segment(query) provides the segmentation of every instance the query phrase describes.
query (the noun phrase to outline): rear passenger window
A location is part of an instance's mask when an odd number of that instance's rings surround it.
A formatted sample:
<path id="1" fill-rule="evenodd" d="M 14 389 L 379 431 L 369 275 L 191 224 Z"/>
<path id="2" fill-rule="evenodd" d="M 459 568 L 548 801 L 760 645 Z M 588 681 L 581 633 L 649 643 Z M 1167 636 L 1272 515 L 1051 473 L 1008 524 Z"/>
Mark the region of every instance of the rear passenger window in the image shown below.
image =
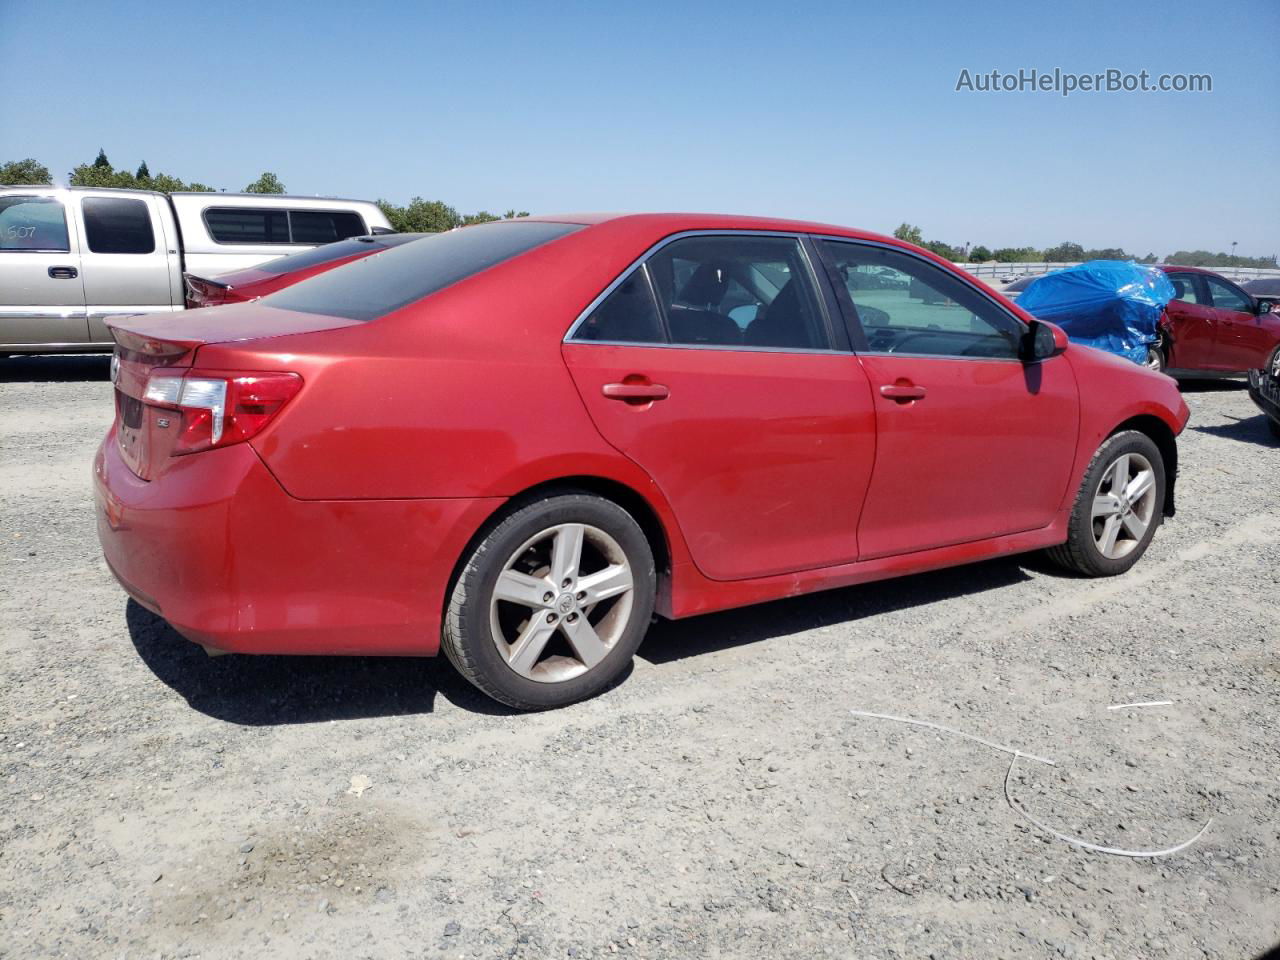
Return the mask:
<path id="1" fill-rule="evenodd" d="M 1174 290 L 1174 299 L 1187 303 L 1194 304 L 1198 303 L 1197 286 L 1193 275 L 1185 274 L 1174 274 L 1169 276 Z"/>
<path id="2" fill-rule="evenodd" d="M 94 253 L 123 254 L 147 254 L 155 251 L 155 241 L 148 204 L 142 200 L 119 198 L 84 198 L 82 206 L 88 249 Z"/>
<path id="3" fill-rule="evenodd" d="M 660 343 L 665 341 L 659 316 L 642 266 L 636 270 L 597 307 L 578 328 L 572 339 L 579 340 L 638 343 Z"/>
<path id="4" fill-rule="evenodd" d="M 214 240 L 219 243 L 256 244 L 289 244 L 288 212 L 280 209 L 225 208 L 209 208 L 204 215 L 206 224 Z"/>
<path id="5" fill-rule="evenodd" d="M 22 196 L 0 197 L 0 251 L 55 252 L 69 252 L 69 245 L 65 214 L 62 203 L 50 197 Z"/>
<path id="6" fill-rule="evenodd" d="M 296 244 L 324 244 L 367 233 L 363 220 L 356 213 L 347 211 L 302 211 L 294 210 L 289 212 L 292 242 Z"/>
<path id="7" fill-rule="evenodd" d="M 664 246 L 647 263 L 673 344 L 784 349 L 828 349 L 830 344 L 798 240 L 791 238 L 737 235 L 688 237 Z"/>

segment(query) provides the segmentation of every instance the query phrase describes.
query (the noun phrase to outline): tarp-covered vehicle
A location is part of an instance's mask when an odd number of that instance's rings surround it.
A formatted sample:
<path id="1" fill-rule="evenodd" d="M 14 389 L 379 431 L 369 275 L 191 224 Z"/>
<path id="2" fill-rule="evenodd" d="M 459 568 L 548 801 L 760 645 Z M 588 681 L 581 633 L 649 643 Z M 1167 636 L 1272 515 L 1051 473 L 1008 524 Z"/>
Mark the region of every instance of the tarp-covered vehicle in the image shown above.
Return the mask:
<path id="1" fill-rule="evenodd" d="M 1148 364 L 1151 346 L 1157 342 L 1160 319 L 1165 307 L 1174 296 L 1174 288 L 1166 275 L 1158 269 L 1126 261 L 1096 260 L 1046 274 L 1031 282 L 1018 298 L 1018 304 L 1033 315 L 1062 327 L 1071 340 L 1127 358 L 1138 364 Z"/>

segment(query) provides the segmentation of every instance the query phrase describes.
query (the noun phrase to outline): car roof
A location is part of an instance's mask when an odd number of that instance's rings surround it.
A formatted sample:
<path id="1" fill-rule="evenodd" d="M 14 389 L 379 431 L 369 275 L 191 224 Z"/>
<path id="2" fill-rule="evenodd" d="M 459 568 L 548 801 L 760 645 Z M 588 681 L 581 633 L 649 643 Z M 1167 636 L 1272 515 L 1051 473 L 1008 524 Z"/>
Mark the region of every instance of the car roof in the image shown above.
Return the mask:
<path id="1" fill-rule="evenodd" d="M 1204 274 L 1216 276 L 1222 276 L 1215 271 L 1210 269 L 1200 267 L 1165 264 L 1156 264 L 1158 268 L 1166 272 L 1170 272 L 1174 271 L 1183 272 Z"/>
<path id="2" fill-rule="evenodd" d="M 890 237 L 872 232 L 822 222 L 729 214 L 668 212 L 664 213 L 629 213 L 588 212 L 584 213 L 549 214 L 518 218 L 522 221 L 562 222 L 594 226 L 608 224 L 617 227 L 633 227 L 637 232 L 665 234 L 694 230 L 743 230 L 822 234 L 891 243 L 896 246 L 899 242 Z"/>

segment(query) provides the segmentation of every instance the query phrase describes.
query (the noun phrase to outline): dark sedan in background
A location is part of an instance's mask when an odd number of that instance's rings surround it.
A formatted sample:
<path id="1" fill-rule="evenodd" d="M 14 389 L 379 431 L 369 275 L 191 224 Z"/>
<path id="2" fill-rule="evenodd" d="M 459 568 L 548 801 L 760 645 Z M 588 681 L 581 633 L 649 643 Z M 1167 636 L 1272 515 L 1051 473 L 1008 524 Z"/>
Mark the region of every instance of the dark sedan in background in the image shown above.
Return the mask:
<path id="1" fill-rule="evenodd" d="M 298 253 L 280 257 L 252 267 L 211 277 L 204 277 L 189 273 L 185 274 L 187 308 L 192 309 L 229 303 L 251 301 L 289 286 L 307 278 L 429 235 L 425 233 L 403 233 L 360 236 L 341 240 Z"/>

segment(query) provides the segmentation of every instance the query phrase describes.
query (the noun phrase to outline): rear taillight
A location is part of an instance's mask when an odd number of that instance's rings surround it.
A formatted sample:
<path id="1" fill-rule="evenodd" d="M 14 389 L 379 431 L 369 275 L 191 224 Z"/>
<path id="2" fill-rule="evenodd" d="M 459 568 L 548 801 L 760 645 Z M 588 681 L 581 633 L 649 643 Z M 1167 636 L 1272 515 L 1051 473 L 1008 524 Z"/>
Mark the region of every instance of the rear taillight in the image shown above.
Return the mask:
<path id="1" fill-rule="evenodd" d="M 186 275 L 186 305 L 189 310 L 231 302 L 231 286 Z"/>
<path id="2" fill-rule="evenodd" d="M 236 372 L 191 370 L 185 373 L 154 372 L 148 380 L 143 400 L 148 405 L 179 410 L 181 414 L 181 424 L 171 454 L 182 455 L 241 442 L 259 433 L 295 394 L 301 389 L 303 382 L 298 374 L 286 372 Z"/>

